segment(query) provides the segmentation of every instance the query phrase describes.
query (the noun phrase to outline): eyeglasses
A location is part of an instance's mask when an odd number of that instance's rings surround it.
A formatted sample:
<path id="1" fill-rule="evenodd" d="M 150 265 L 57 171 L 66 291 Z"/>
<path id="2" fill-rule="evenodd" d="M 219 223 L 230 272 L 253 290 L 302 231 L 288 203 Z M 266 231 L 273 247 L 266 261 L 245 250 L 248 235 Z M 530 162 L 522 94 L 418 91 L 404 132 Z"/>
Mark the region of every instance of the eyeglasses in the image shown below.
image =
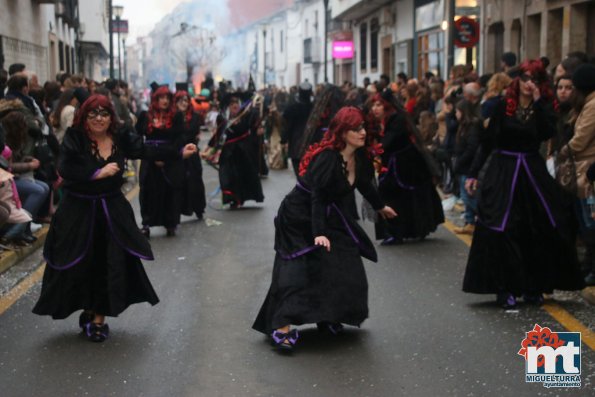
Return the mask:
<path id="1" fill-rule="evenodd" d="M 527 74 L 522 74 L 520 77 L 520 79 L 521 81 L 527 83 L 525 82 L 531 81 L 536 84 L 540 81 L 539 80 Z"/>
<path id="2" fill-rule="evenodd" d="M 87 119 L 105 118 L 109 118 L 112 116 L 111 115 L 108 111 L 104 110 L 90 110 L 87 115 Z"/>

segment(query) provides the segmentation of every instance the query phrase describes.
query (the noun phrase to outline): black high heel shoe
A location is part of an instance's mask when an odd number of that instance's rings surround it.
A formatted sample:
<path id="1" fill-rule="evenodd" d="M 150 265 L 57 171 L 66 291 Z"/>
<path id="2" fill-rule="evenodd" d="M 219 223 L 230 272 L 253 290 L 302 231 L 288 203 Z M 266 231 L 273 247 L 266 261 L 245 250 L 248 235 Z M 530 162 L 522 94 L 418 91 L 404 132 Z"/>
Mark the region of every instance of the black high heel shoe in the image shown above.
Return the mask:
<path id="1" fill-rule="evenodd" d="M 277 350 L 284 352 L 291 352 L 299 337 L 299 334 L 296 328 L 287 333 L 284 333 L 277 330 L 273 331 L 271 335 L 272 341 Z"/>
<path id="2" fill-rule="evenodd" d="M 105 341 L 109 336 L 109 327 L 107 323 L 100 324 L 92 322 L 85 324 L 85 330 L 87 337 L 90 341 L 100 343 Z"/>

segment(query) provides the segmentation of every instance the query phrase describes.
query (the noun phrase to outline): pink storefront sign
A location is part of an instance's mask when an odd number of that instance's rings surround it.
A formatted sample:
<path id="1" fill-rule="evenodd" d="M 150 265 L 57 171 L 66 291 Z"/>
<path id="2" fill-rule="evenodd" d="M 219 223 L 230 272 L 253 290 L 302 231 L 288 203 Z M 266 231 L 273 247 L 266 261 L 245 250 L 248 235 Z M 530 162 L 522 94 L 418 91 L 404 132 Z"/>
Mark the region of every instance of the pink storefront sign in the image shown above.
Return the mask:
<path id="1" fill-rule="evenodd" d="M 348 59 L 353 58 L 354 52 L 354 47 L 352 41 L 335 41 L 332 45 L 332 57 L 336 59 Z"/>

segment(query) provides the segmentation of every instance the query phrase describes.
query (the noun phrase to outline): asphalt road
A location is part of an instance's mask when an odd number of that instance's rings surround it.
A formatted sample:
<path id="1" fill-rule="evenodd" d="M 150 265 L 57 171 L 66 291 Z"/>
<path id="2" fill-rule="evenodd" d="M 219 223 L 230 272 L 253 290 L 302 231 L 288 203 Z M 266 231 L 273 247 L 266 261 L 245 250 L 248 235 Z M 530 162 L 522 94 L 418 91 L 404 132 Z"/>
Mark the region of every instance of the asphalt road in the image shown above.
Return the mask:
<path id="1" fill-rule="evenodd" d="M 0 316 L 0 396 L 223 396 L 554 396 L 559 395 L 594 396 L 595 353 L 584 344 L 582 351 L 582 389 L 548 389 L 539 384 L 526 384 L 524 359 L 517 354 L 524 336 L 536 323 L 560 332 L 565 329 L 540 307 L 521 306 L 518 311 L 506 312 L 492 304 L 493 297 L 462 294 L 461 285 L 468 247 L 443 227 L 426 240 L 395 247 L 378 247 L 380 263 L 366 263 L 370 287 L 370 318 L 359 328 L 349 328 L 339 337 L 320 336 L 314 326 L 301 327 L 301 337 L 293 356 L 282 356 L 272 350 L 265 337 L 249 328 L 268 290 L 273 260 L 273 218 L 280 201 L 295 182 L 291 171 L 275 171 L 263 182 L 266 198 L 263 204 L 248 203 L 246 208 L 235 211 L 208 210 L 207 219 L 222 222 L 216 225 L 185 217 L 177 238 L 165 238 L 163 229 L 153 227 L 151 243 L 157 260 L 144 263 L 161 301 L 155 308 L 146 304 L 134 305 L 119 317 L 108 319 L 113 335 L 103 344 L 92 344 L 77 332 L 78 314 L 61 322 L 33 315 L 30 311 L 39 293 L 39 283 Z M 595 310 L 575 294 L 556 294 L 559 303 L 593 331 Z M 206 168 L 204 177 L 210 192 L 218 186 L 215 172 Z"/>

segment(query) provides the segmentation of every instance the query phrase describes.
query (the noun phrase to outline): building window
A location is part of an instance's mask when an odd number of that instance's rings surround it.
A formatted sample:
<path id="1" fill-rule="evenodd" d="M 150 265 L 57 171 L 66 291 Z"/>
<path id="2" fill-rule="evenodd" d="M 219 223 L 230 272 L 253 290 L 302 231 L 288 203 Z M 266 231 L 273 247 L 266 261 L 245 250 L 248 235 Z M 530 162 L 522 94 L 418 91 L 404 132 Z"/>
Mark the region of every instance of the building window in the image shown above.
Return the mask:
<path id="1" fill-rule="evenodd" d="M 422 33 L 418 37 L 418 78 L 422 79 L 426 72 L 430 71 L 437 76 L 441 76 L 441 71 L 444 64 L 444 35 L 441 29 Z"/>
<path id="2" fill-rule="evenodd" d="M 284 50 L 284 32 L 282 31 L 280 31 L 280 52 L 282 53 Z"/>
<path id="3" fill-rule="evenodd" d="M 60 72 L 66 71 L 65 70 L 64 49 L 64 43 L 61 41 L 59 41 L 58 49 L 59 55 L 59 60 Z"/>
<path id="4" fill-rule="evenodd" d="M 363 22 L 360 26 L 360 65 L 362 71 L 365 71 L 367 68 L 367 24 Z"/>
<path id="5" fill-rule="evenodd" d="M 370 66 L 373 71 L 377 69 L 378 65 L 378 37 L 380 28 L 379 27 L 379 23 L 378 18 L 371 19 L 370 28 L 370 39 L 371 43 L 370 50 Z"/>

